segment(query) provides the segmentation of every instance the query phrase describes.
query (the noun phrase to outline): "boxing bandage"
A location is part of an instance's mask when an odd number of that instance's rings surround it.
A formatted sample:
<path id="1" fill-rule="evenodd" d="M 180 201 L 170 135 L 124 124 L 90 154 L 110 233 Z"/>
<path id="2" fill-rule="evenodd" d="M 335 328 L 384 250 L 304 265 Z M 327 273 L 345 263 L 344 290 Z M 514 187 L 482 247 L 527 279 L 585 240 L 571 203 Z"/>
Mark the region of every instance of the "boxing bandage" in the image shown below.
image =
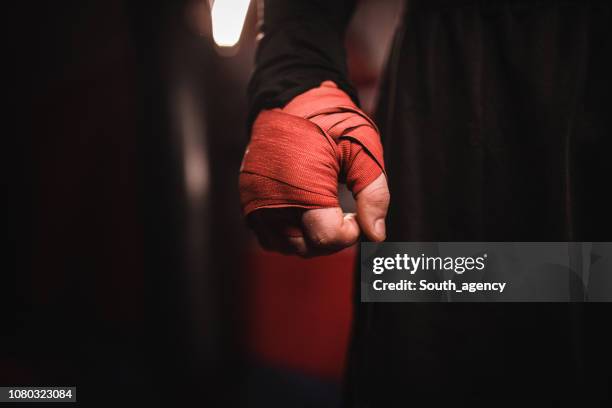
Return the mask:
<path id="1" fill-rule="evenodd" d="M 339 207 L 337 193 L 339 181 L 345 181 L 354 196 L 384 172 L 383 152 L 378 131 L 373 122 L 354 104 L 350 98 L 331 81 L 325 81 L 320 86 L 295 97 L 284 108 L 261 111 L 253 125 L 251 139 L 244 156 L 239 179 L 243 211 L 246 215 L 258 209 L 267 208 L 295 207 L 307 209 Z"/>

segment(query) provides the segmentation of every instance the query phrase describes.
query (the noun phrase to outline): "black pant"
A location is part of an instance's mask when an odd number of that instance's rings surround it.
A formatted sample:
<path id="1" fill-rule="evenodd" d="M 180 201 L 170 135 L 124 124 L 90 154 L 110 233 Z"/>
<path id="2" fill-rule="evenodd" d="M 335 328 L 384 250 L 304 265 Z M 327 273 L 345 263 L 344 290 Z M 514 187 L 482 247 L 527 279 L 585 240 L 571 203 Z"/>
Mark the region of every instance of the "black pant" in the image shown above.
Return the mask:
<path id="1" fill-rule="evenodd" d="M 394 241 L 612 241 L 612 194 L 608 192 L 612 170 L 611 81 L 612 63 L 611 7 L 603 2 L 506 1 L 475 1 L 429 2 L 409 7 L 397 34 L 383 84 L 377 121 L 383 137 L 392 199 L 388 224 L 388 239 Z M 593 304 L 360 304 L 357 298 L 355 327 L 348 371 L 349 407 L 503 406 L 604 406 L 608 393 L 611 365 L 610 306 Z"/>

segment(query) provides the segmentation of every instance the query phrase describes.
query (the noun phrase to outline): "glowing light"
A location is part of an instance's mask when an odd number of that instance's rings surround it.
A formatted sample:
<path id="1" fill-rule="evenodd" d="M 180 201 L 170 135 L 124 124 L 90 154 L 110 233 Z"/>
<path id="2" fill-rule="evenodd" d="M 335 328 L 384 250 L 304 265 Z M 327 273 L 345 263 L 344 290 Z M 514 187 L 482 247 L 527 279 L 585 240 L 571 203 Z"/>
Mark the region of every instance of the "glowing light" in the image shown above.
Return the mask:
<path id="1" fill-rule="evenodd" d="M 211 13 L 212 19 L 212 24 L 213 38 L 216 44 L 221 47 L 232 47 L 238 43 L 244 24 L 250 0 L 215 0 L 213 4 Z"/>

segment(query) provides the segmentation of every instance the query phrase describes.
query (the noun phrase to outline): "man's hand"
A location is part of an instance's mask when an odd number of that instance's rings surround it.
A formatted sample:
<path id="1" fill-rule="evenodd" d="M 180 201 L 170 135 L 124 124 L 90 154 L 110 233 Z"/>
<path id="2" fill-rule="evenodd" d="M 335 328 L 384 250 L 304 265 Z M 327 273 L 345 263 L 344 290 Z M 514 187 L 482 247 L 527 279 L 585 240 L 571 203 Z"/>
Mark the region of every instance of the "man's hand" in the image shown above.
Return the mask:
<path id="1" fill-rule="evenodd" d="M 348 96 L 331 82 L 326 81 L 320 86 L 296 97 L 285 108 L 261 112 L 253 127 L 251 142 L 245 154 L 240 176 L 241 201 L 248 222 L 264 248 L 287 254 L 296 254 L 307 257 L 332 253 L 357 243 L 361 233 L 374 242 L 385 240 L 385 218 L 390 198 L 384 168 L 381 145 L 377 129 L 370 119 L 354 105 Z M 346 181 L 356 200 L 357 214 L 344 214 L 338 204 L 337 185 L 339 180 Z"/>

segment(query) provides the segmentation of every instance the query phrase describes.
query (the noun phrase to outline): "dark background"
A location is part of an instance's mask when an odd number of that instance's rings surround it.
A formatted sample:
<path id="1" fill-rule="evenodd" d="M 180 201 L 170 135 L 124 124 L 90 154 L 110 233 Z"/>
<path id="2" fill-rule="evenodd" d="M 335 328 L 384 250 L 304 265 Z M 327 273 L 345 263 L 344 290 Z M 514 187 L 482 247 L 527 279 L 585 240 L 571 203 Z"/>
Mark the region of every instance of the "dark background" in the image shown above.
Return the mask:
<path id="1" fill-rule="evenodd" d="M 245 91 L 255 48 L 256 14 L 252 3 L 239 48 L 218 50 L 211 39 L 208 1 L 156 1 L 89 0 L 10 4 L 4 10 L 5 67 L 9 69 L 4 90 L 8 107 L 4 123 L 5 234 L 10 254 L 2 274 L 3 322 L 0 343 L 0 385 L 76 385 L 81 406 L 176 406 L 190 402 L 203 406 L 338 406 L 342 390 L 341 379 L 350 327 L 353 248 L 330 258 L 306 261 L 261 252 L 244 226 L 239 207 L 236 176 L 247 140 Z M 393 26 L 391 17 L 398 15 L 399 1 L 364 2 L 355 18 L 359 31 L 353 29 L 348 38 L 351 73 L 368 111 L 373 107 L 377 81 Z"/>

